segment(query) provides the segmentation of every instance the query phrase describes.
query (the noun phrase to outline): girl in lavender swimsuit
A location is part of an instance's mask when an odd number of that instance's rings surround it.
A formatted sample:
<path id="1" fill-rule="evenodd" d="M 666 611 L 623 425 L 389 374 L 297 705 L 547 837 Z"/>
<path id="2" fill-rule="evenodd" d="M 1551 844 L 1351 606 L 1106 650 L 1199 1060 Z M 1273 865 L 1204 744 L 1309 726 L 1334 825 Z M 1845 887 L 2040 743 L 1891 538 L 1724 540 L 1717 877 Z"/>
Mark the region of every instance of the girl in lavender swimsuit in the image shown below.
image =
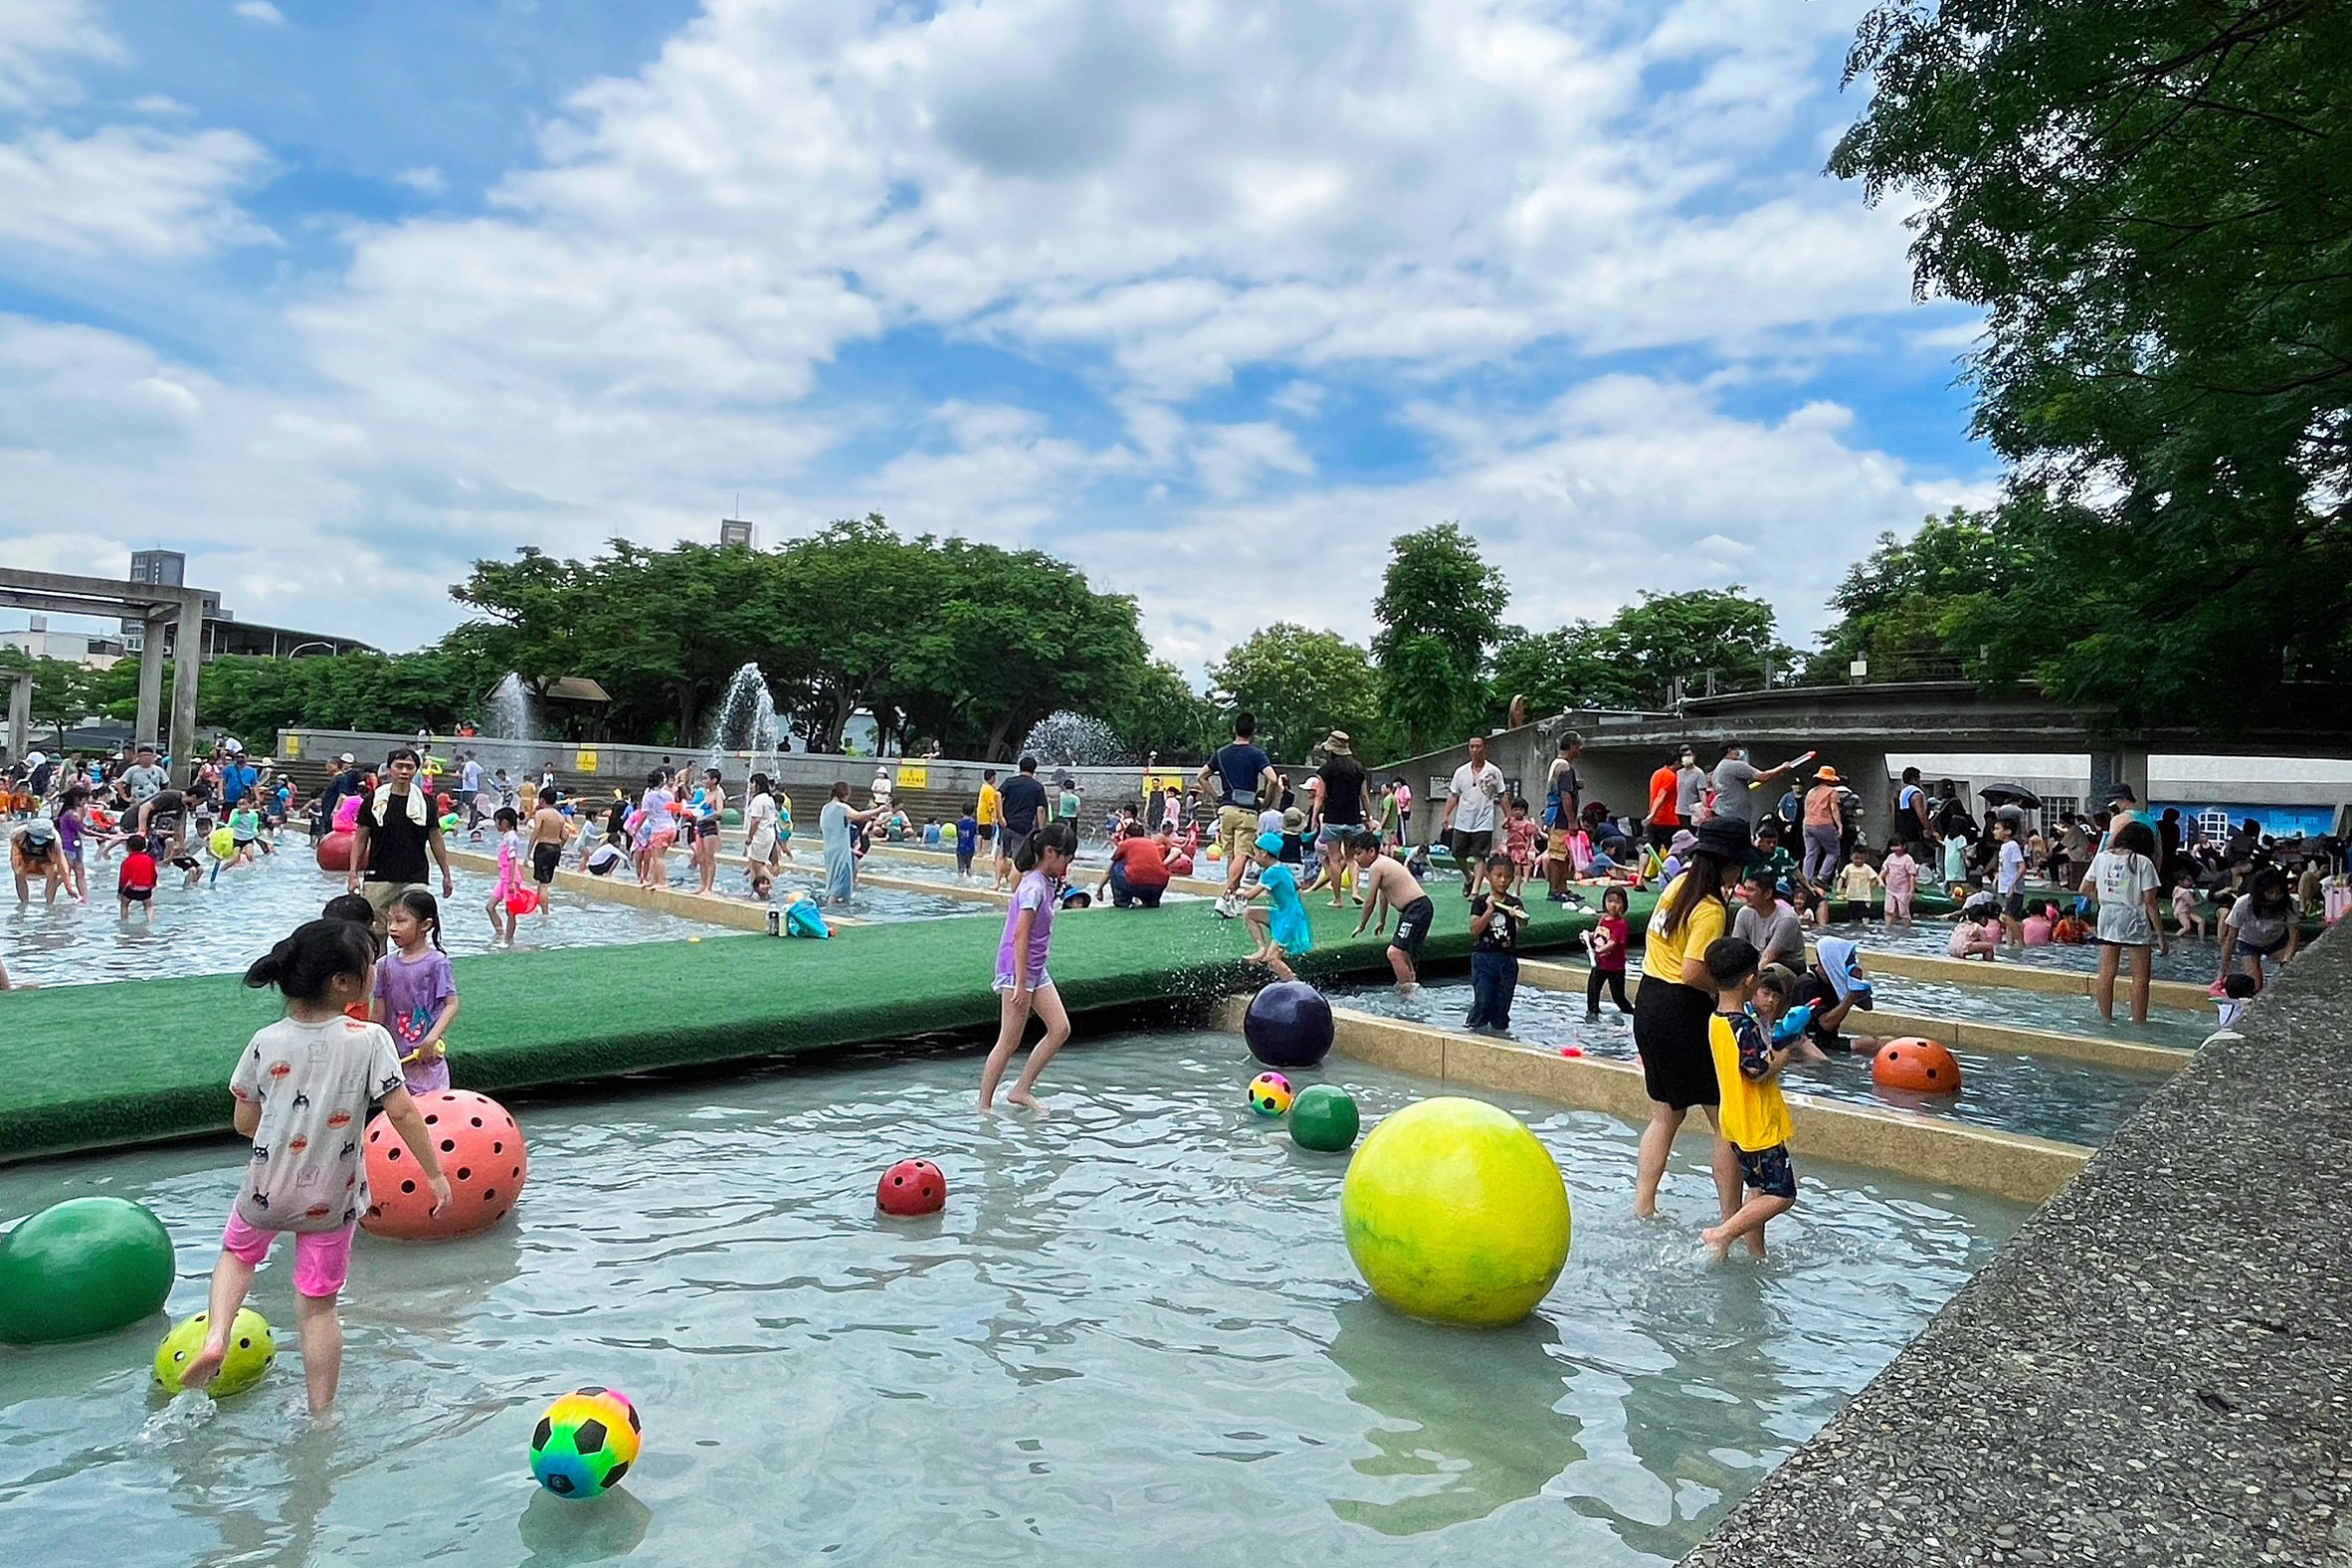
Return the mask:
<path id="1" fill-rule="evenodd" d="M 422 887 L 403 891 L 386 910 L 386 931 L 392 950 L 376 965 L 372 1019 L 391 1033 L 408 1091 L 415 1096 L 451 1087 L 445 1036 L 460 1009 L 450 960 L 441 946 L 438 904 L 434 896 Z"/>
<path id="2" fill-rule="evenodd" d="M 1000 996 L 1000 1034 L 984 1068 L 979 1099 L 981 1110 L 991 1109 L 999 1082 L 1023 1036 L 1033 1010 L 1044 1020 L 1047 1030 L 1006 1098 L 1012 1103 L 1033 1109 L 1043 1109 L 1032 1090 L 1043 1070 L 1071 1034 L 1070 1022 L 1047 968 L 1053 921 L 1070 864 L 1078 852 L 1077 828 L 1066 820 L 1043 823 L 1016 852 L 1015 866 L 1024 874 L 1011 900 L 997 958 L 994 988 Z"/>

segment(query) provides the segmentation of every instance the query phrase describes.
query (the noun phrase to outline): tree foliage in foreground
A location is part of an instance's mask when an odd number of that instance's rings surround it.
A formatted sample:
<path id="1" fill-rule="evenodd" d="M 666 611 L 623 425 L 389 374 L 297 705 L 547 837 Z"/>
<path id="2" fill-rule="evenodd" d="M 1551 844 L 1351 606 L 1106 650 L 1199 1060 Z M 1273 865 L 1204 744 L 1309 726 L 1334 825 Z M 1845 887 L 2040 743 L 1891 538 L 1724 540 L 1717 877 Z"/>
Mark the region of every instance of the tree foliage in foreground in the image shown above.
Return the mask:
<path id="1" fill-rule="evenodd" d="M 1987 678 L 2033 677 L 2058 696 L 2115 707 L 2126 722 L 2190 720 L 2225 729 L 2291 714 L 2291 681 L 2352 677 L 2352 6 L 2303 0 L 1889 0 L 1862 22 L 1847 76 L 1871 83 L 1871 103 L 1835 149 L 1831 172 L 1864 181 L 1869 199 L 1917 198 L 1912 254 L 1917 288 L 1983 307 L 1987 337 L 1969 364 L 1977 432 L 2015 466 L 1999 528 L 2023 568 L 2006 591 L 1949 611 L 1942 630 L 1987 652 Z"/>

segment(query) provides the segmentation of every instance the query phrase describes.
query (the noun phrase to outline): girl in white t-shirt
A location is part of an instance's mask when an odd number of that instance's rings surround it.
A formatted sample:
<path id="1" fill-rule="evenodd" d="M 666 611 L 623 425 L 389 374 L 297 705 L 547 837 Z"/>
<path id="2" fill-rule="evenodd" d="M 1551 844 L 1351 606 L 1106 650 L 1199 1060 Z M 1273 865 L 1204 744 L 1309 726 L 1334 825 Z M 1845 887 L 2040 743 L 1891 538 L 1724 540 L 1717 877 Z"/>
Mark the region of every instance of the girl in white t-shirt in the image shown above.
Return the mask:
<path id="1" fill-rule="evenodd" d="M 359 1141 L 371 1104 L 380 1103 L 429 1185 L 436 1213 L 451 1199 L 432 1136 L 406 1085 L 392 1039 L 382 1026 L 346 1017 L 346 1010 L 371 998 L 375 952 L 366 925 L 323 918 L 301 926 L 246 971 L 248 987 L 278 986 L 287 1001 L 285 1017 L 254 1035 L 231 1078 L 234 1129 L 253 1144 L 226 1229 L 211 1284 L 205 1343 L 181 1370 L 184 1386 L 201 1389 L 217 1375 L 256 1271 L 282 1232 L 294 1235 L 294 1282 L 310 1412 L 321 1416 L 331 1407 L 338 1383 L 343 1339 L 335 1304 L 347 1276 L 357 1219 L 370 1203 L 365 1163 Z"/>
<path id="2" fill-rule="evenodd" d="M 2107 846 L 2092 858 L 2079 890 L 2096 903 L 2095 939 L 2100 947 L 2096 994 L 2101 1017 L 2112 1022 L 2115 984 L 2123 955 L 2129 953 L 2132 972 L 2132 1018 L 2135 1025 L 2147 1023 L 2152 969 L 2151 946 L 2169 949 L 2157 902 L 2161 882 L 2153 857 L 2156 847 L 2153 832 L 2142 822 L 2123 823 Z"/>
<path id="3" fill-rule="evenodd" d="M 766 774 L 753 774 L 750 779 L 750 795 L 743 812 L 743 827 L 745 835 L 744 859 L 747 874 L 766 872 L 772 875 L 778 851 L 777 826 L 779 811 Z"/>

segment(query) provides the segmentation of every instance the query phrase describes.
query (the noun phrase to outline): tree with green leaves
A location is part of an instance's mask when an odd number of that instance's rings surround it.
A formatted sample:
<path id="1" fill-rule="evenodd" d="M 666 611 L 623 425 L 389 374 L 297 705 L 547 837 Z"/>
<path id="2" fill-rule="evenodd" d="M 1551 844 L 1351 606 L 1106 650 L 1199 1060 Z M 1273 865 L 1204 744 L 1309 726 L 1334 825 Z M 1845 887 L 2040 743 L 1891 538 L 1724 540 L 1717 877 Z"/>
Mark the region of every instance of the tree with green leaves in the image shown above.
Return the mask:
<path id="1" fill-rule="evenodd" d="M 1942 517 L 1929 516 L 1908 539 L 1884 531 L 1870 555 L 1852 566 L 1828 603 L 1839 619 L 1822 635 L 1822 650 L 1813 656 L 1807 680 L 1822 684 L 1843 683 L 1855 659 L 1866 660 L 1872 679 L 1932 679 L 1975 674 L 1979 665 L 1974 648 L 1960 639 L 1958 628 L 1986 597 L 2005 595 L 2015 589 L 2025 557 L 1997 512 L 1973 512 L 1956 505 Z"/>
<path id="2" fill-rule="evenodd" d="M 1379 754 L 1381 711 L 1377 682 L 1367 651 L 1330 632 L 1283 621 L 1262 629 L 1228 651 L 1208 670 L 1215 700 L 1226 716 L 1245 709 L 1257 715 L 1259 741 L 1278 760 L 1297 764 L 1334 729 L 1347 730 L 1359 750 Z"/>
<path id="3" fill-rule="evenodd" d="M 1181 671 L 1165 660 L 1153 660 L 1096 711 L 1137 758 L 1156 756 L 1164 763 L 1202 759 L 1224 742 L 1218 728 L 1221 718 L 1217 706 L 1194 689 Z"/>
<path id="4" fill-rule="evenodd" d="M 1611 625 L 1581 620 L 1537 634 L 1517 627 L 1507 628 L 1493 658 L 1491 716 L 1501 719 L 1514 697 L 1524 697 L 1530 715 L 1545 715 L 1577 708 L 1631 706 L 1636 700 L 1635 686 L 1621 661 L 1617 639 Z"/>
<path id="5" fill-rule="evenodd" d="M 1378 669 L 1379 706 L 1408 755 L 1455 742 L 1482 721 L 1487 695 L 1485 677 L 1488 653 L 1501 638 L 1508 590 L 1500 573 L 1484 561 L 1473 538 L 1457 523 L 1449 522 L 1396 537 L 1374 611 L 1379 627 L 1371 649 Z"/>
<path id="6" fill-rule="evenodd" d="M 65 731 L 93 714 L 91 671 L 76 663 L 30 656 L 14 648 L 0 647 L 0 673 L 29 676 L 34 684 L 29 706 L 33 727 L 51 729 L 62 748 Z M 18 755 L 34 749 L 30 736 L 15 736 Z M 0 689 L 9 684 L 0 682 Z"/>
<path id="7" fill-rule="evenodd" d="M 2292 683 L 2352 677 L 2352 601 L 2338 590 L 2352 574 L 2352 7 L 2301 0 L 1887 1 L 1863 20 L 1847 76 L 1870 84 L 1870 104 L 1834 151 L 1831 172 L 1863 181 L 1869 200 L 1912 199 L 1916 288 L 1982 307 L 1986 335 L 1968 365 L 1977 433 L 2013 465 L 2001 530 L 2025 568 L 2007 591 L 1954 610 L 1947 632 L 1986 651 L 1986 678 L 2032 677 L 2055 694 L 2142 720 L 2234 727 L 2309 714 Z"/>

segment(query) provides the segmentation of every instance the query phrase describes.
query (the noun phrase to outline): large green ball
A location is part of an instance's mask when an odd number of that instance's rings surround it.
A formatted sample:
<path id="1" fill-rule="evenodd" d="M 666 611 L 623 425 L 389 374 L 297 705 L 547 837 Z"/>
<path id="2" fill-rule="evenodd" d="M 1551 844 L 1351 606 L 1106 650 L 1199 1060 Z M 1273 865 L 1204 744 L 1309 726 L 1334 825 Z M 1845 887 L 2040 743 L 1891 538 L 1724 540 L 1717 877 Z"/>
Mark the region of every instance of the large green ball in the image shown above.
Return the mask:
<path id="1" fill-rule="evenodd" d="M 1360 1114 L 1355 1102 L 1343 1090 L 1328 1084 L 1310 1085 L 1297 1094 L 1288 1117 L 1292 1141 L 1302 1148 L 1322 1152 L 1346 1151 L 1354 1142 L 1360 1129 Z"/>
<path id="2" fill-rule="evenodd" d="M 19 1344 L 52 1342 L 111 1333 L 161 1310 L 174 1279 L 173 1247 L 164 1225 L 146 1208 L 120 1198 L 96 1196 L 65 1200 L 27 1218 L 0 1241 L 0 1341 Z"/>
<path id="3" fill-rule="evenodd" d="M 275 1361 L 274 1333 L 260 1313 L 249 1307 L 240 1307 L 232 1326 L 232 1337 L 221 1368 L 204 1390 L 216 1399 L 234 1395 L 260 1381 Z M 186 1362 L 201 1348 L 209 1325 L 209 1312 L 201 1311 L 172 1328 L 157 1349 L 153 1363 L 155 1381 L 166 1393 L 177 1397 L 183 1390 L 182 1376 Z"/>
<path id="4" fill-rule="evenodd" d="M 1564 1266 L 1570 1247 L 1571 1211 L 1563 1180 L 1548 1150 L 1515 1116 L 1486 1102 L 1448 1096 L 1421 1101 L 1384 1119 L 1356 1151 L 1342 1186 L 1341 1219 L 1350 1256 L 1376 1294 L 1407 1314 L 1433 1321 L 1481 1326 L 1508 1324 L 1525 1316 L 1548 1291 Z"/>

